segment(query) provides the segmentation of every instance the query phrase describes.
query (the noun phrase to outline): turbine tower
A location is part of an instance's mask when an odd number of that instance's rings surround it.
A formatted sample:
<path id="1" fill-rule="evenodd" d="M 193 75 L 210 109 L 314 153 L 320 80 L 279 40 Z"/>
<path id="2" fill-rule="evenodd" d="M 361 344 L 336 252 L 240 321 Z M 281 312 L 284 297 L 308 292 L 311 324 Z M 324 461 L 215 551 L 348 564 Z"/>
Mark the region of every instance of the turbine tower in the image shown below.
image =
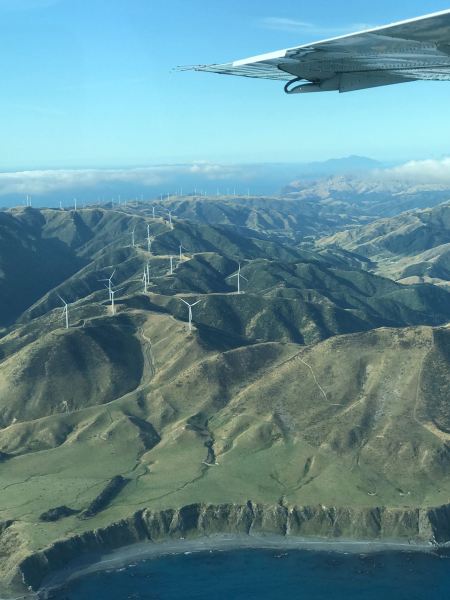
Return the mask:
<path id="1" fill-rule="evenodd" d="M 148 285 L 147 272 L 145 267 L 144 270 L 142 280 L 144 284 L 144 293 L 147 294 L 148 290 Z"/>
<path id="2" fill-rule="evenodd" d="M 112 280 L 116 271 L 115 268 L 114 270 L 110 277 L 105 279 L 103 279 L 99 280 L 103 282 L 107 281 L 108 283 L 107 287 L 109 291 L 109 299 L 111 302 L 112 288 Z"/>
<path id="3" fill-rule="evenodd" d="M 115 310 L 115 294 L 123 290 L 125 288 L 120 288 L 122 289 L 115 290 L 111 290 L 111 310 L 113 317 L 116 313 Z"/>
<path id="4" fill-rule="evenodd" d="M 244 276 L 241 273 L 241 266 L 239 261 L 238 266 L 238 272 L 233 275 L 227 277 L 227 279 L 237 277 L 237 293 L 240 294 L 242 293 L 241 290 L 240 280 L 243 279 L 248 282 L 248 279 Z"/>
<path id="5" fill-rule="evenodd" d="M 169 222 L 169 226 L 170 224 L 171 229 L 173 229 L 172 218 L 172 212 L 173 212 L 172 210 L 168 210 Z"/>
<path id="6" fill-rule="evenodd" d="M 69 327 L 68 305 L 68 304 L 58 293 L 58 296 L 63 303 L 64 305 L 63 311 L 63 315 L 65 319 L 65 328 L 68 329 Z"/>
<path id="7" fill-rule="evenodd" d="M 132 247 L 135 247 L 135 235 L 136 225 L 135 225 L 131 233 L 132 241 Z"/>
<path id="8" fill-rule="evenodd" d="M 153 204 L 152 209 L 152 218 L 155 219 L 155 207 Z"/>
<path id="9" fill-rule="evenodd" d="M 201 300 L 199 300 L 196 302 L 192 304 L 188 303 L 188 302 L 181 298 L 179 298 L 184 304 L 188 306 L 188 311 L 189 329 L 190 333 L 192 330 L 192 309 L 193 307 L 201 302 Z"/>
<path id="10" fill-rule="evenodd" d="M 182 261 L 182 257 L 183 255 L 182 250 L 186 250 L 186 249 L 180 242 L 179 249 L 179 259 L 180 263 Z"/>
<path id="11" fill-rule="evenodd" d="M 173 275 L 173 256 L 171 256 L 169 257 L 170 261 L 170 275 Z"/>
<path id="12" fill-rule="evenodd" d="M 151 251 L 152 239 L 150 235 L 150 227 L 148 223 L 147 226 L 147 250 L 150 255 L 151 253 Z"/>

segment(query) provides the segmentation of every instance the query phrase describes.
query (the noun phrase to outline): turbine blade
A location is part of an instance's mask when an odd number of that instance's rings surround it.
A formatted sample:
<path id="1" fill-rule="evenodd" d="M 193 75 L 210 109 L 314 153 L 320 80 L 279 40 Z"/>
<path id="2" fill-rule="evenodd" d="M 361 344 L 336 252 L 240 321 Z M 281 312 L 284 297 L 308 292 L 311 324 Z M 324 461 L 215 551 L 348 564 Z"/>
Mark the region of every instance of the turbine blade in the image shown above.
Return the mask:
<path id="1" fill-rule="evenodd" d="M 189 307 L 190 306 L 188 302 L 181 298 L 178 299 L 180 300 Z"/>

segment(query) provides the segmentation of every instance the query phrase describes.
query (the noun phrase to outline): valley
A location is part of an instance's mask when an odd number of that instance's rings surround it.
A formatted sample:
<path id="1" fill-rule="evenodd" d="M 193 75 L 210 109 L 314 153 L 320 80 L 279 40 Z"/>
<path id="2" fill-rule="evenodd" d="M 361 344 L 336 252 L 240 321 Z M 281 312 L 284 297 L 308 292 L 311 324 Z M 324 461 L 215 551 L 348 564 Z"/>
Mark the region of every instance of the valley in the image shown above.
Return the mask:
<path id="1" fill-rule="evenodd" d="M 296 514 L 297 531 L 305 535 L 419 540 L 446 539 L 450 534 L 433 511 L 450 503 L 450 412 L 447 407 L 450 390 L 450 294 L 446 269 L 439 270 L 440 278 L 405 279 L 400 262 L 417 263 L 422 252 L 445 254 L 445 205 L 393 217 L 321 238 L 322 229 L 316 227 L 314 243 L 298 243 L 304 232 L 283 205 L 283 221 L 271 229 L 263 212 L 252 222 L 222 221 L 230 206 L 212 197 L 201 210 L 199 202 L 163 206 L 143 203 L 124 207 L 88 207 L 76 210 L 16 208 L 1 212 L 0 465 L 1 492 L 0 575 L 4 584 L 19 586 L 22 579 L 34 588 L 60 563 L 53 556 L 59 543 L 70 558 L 94 548 L 104 550 L 136 541 L 239 529 L 246 507 L 252 505 L 252 524 L 260 510 L 261 530 L 285 532 L 274 514 Z M 339 529 L 328 511 L 347 512 Z M 414 522 L 416 511 L 426 511 L 427 526 Z M 192 304 L 192 331 L 188 324 L 189 309 L 180 299 Z M 146 532 L 132 520 L 147 519 Z M 398 274 L 386 267 L 398 259 Z M 428 230 L 431 243 L 415 232 Z M 207 517 L 211 511 L 228 517 Z M 63 304 L 67 302 L 68 328 Z"/>

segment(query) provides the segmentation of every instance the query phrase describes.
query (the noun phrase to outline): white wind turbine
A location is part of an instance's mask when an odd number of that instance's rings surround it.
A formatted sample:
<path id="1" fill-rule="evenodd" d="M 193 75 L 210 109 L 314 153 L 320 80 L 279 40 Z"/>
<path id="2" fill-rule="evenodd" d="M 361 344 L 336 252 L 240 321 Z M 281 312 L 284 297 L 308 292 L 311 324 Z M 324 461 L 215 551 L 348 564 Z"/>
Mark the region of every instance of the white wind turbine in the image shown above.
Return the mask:
<path id="1" fill-rule="evenodd" d="M 183 255 L 182 249 L 183 250 L 187 250 L 180 242 L 179 249 L 179 260 L 181 263 Z"/>
<path id="2" fill-rule="evenodd" d="M 103 282 L 107 281 L 108 283 L 107 287 L 109 291 L 109 299 L 111 302 L 112 292 L 112 280 L 116 271 L 116 269 L 114 269 L 114 270 L 110 277 L 105 279 L 103 279 L 99 280 Z"/>
<path id="3" fill-rule="evenodd" d="M 173 269 L 173 256 L 171 256 L 169 257 L 170 261 L 170 275 L 173 275 L 174 270 Z"/>
<path id="4" fill-rule="evenodd" d="M 240 280 L 243 279 L 248 282 L 248 279 L 244 276 L 241 273 L 241 266 L 239 262 L 238 264 L 238 272 L 233 275 L 227 277 L 227 279 L 237 277 L 237 293 L 240 294 L 241 294 L 241 289 Z"/>
<path id="5" fill-rule="evenodd" d="M 132 241 L 132 247 L 135 247 L 135 235 L 136 225 L 135 225 L 131 233 Z"/>
<path id="6" fill-rule="evenodd" d="M 192 309 L 193 307 L 201 302 L 201 300 L 199 300 L 196 302 L 192 304 L 188 303 L 188 302 L 181 298 L 179 298 L 184 304 L 188 306 L 188 313 L 189 327 L 189 331 L 192 331 Z"/>
<path id="7" fill-rule="evenodd" d="M 147 272 L 146 268 L 144 268 L 142 280 L 144 284 L 144 293 L 147 294 L 148 290 L 148 285 Z"/>
<path id="8" fill-rule="evenodd" d="M 155 219 L 155 207 L 153 204 L 152 209 L 152 218 Z"/>
<path id="9" fill-rule="evenodd" d="M 58 296 L 63 303 L 64 304 L 63 313 L 63 314 L 65 318 L 65 328 L 68 329 L 69 327 L 68 305 L 68 304 L 58 293 Z"/>
<path id="10" fill-rule="evenodd" d="M 125 288 L 120 288 L 122 289 L 115 290 L 111 290 L 111 310 L 113 317 L 116 313 L 115 310 L 115 294 L 123 290 Z"/>
<path id="11" fill-rule="evenodd" d="M 172 212 L 173 212 L 172 210 L 168 210 L 169 222 L 170 227 L 173 229 L 172 218 Z"/>
<path id="12" fill-rule="evenodd" d="M 147 250 L 150 255 L 151 253 L 151 251 L 152 239 L 150 235 L 150 226 L 151 225 L 147 224 Z"/>

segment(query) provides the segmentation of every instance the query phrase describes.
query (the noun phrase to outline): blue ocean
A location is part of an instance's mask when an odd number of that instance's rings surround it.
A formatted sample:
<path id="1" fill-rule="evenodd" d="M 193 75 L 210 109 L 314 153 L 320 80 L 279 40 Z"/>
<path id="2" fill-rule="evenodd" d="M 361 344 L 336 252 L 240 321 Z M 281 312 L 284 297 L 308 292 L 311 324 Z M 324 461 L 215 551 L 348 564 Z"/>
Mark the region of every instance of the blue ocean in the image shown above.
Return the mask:
<path id="1" fill-rule="evenodd" d="M 438 554 L 410 552 L 383 552 L 364 555 L 306 551 L 302 550 L 267 550 L 244 549 L 231 551 L 198 552 L 166 556 L 134 563 L 124 568 L 95 573 L 74 581 L 50 596 L 56 600 L 287 600 L 450 600 L 450 555 L 442 553 Z"/>

